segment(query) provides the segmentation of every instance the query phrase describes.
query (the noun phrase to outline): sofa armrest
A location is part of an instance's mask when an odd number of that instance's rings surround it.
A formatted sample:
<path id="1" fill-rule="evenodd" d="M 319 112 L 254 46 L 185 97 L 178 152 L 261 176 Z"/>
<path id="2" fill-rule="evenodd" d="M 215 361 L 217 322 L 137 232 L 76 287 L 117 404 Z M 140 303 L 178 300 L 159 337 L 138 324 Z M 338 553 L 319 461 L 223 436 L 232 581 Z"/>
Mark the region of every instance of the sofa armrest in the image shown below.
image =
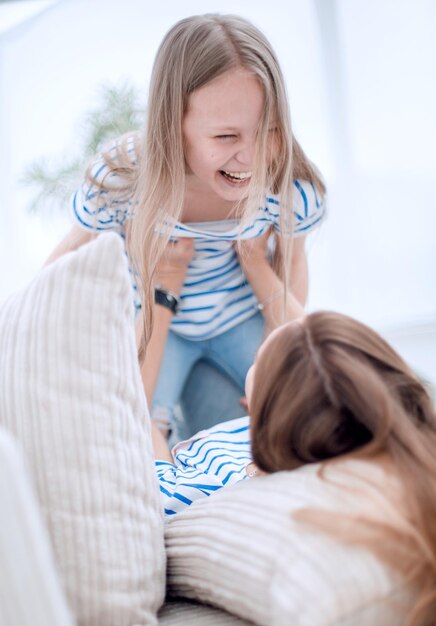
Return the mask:
<path id="1" fill-rule="evenodd" d="M 1 513 L 0 536 L 0 626 L 73 626 L 73 619 L 67 605 L 56 570 L 50 542 L 25 466 L 24 460 L 17 443 L 5 429 L 0 428 L 0 509 Z"/>

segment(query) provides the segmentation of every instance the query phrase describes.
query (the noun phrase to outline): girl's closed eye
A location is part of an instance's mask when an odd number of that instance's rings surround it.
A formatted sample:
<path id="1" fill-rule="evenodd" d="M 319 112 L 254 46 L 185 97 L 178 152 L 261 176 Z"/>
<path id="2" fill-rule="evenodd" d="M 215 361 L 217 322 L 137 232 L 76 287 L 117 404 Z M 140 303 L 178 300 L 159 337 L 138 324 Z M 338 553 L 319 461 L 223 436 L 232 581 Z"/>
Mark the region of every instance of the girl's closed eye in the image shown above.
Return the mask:
<path id="1" fill-rule="evenodd" d="M 227 140 L 231 139 L 235 139 L 236 137 L 236 135 L 232 134 L 221 134 L 223 135 L 219 135 L 215 136 L 216 139 Z"/>

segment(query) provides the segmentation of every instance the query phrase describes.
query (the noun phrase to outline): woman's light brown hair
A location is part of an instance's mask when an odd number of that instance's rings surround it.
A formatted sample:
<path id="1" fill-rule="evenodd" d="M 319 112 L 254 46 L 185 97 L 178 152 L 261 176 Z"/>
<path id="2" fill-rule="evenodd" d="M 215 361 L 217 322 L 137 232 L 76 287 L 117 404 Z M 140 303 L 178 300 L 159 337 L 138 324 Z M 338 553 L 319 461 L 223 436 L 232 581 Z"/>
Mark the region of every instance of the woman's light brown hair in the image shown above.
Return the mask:
<path id="1" fill-rule="evenodd" d="M 397 559 L 393 550 L 383 549 L 383 542 L 373 549 L 391 565 L 400 570 L 419 590 L 419 597 L 408 618 L 408 624 L 428 624 L 427 619 L 436 613 L 436 415 L 427 391 L 403 360 L 378 334 L 359 322 L 341 314 L 317 311 L 300 321 L 289 323 L 276 333 L 261 351 L 256 367 L 250 406 L 253 460 L 263 471 L 270 472 L 295 468 L 308 463 L 327 462 L 345 455 L 372 458 L 381 453 L 387 453 L 392 461 L 404 491 L 411 522 L 407 530 L 395 528 L 379 530 L 403 548 Z M 359 540 L 357 529 L 355 539 Z"/>

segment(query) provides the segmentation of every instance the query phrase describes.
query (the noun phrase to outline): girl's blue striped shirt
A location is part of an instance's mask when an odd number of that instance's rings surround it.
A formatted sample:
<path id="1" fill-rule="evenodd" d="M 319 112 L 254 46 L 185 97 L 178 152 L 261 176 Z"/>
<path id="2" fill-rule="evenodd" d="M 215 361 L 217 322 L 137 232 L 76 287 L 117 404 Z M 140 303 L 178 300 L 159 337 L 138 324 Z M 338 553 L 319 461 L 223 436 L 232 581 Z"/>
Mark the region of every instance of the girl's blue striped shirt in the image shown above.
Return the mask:
<path id="1" fill-rule="evenodd" d="M 263 235 L 268 228 L 280 229 L 280 203 L 277 196 L 266 195 L 264 205 L 258 208 L 251 221 L 241 232 L 239 220 L 229 220 L 194 223 L 174 223 L 172 237 L 193 237 L 195 252 L 187 271 L 185 282 L 181 292 L 181 306 L 171 325 L 171 331 L 191 340 L 203 340 L 219 335 L 256 314 L 258 309 L 258 301 L 242 270 L 234 245 L 236 239 L 250 239 Z M 82 227 L 99 231 L 114 230 L 124 237 L 125 223 L 132 215 L 132 203 L 130 197 L 123 200 L 111 198 L 112 194 L 99 189 L 97 185 L 85 181 L 73 196 L 72 207 L 74 217 Z M 294 237 L 304 236 L 318 226 L 325 216 L 325 202 L 311 182 L 300 180 L 294 180 Z M 100 156 L 91 170 L 96 183 L 104 181 L 107 187 L 121 183 L 119 176 L 111 172 Z M 141 305 L 132 271 L 135 307 L 139 309 Z M 132 140 L 129 152 L 133 164 L 136 160 Z M 116 146 L 113 146 L 113 158 L 116 159 Z"/>

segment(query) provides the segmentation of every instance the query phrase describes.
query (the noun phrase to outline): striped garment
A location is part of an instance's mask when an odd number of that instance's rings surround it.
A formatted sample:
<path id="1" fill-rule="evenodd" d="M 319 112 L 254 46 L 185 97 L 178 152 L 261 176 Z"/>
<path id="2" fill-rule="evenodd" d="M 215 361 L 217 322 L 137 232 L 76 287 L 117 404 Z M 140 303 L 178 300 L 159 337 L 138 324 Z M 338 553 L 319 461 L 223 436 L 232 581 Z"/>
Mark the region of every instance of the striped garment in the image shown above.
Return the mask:
<path id="1" fill-rule="evenodd" d="M 204 340 L 219 335 L 256 314 L 258 310 L 258 301 L 242 270 L 233 244 L 238 239 L 244 240 L 258 237 L 272 227 L 278 232 L 280 228 L 279 219 L 280 203 L 277 196 L 267 194 L 263 206 L 256 211 L 250 224 L 241 231 L 238 220 L 228 220 L 194 223 L 174 223 L 173 238 L 185 237 L 194 239 L 194 256 L 188 268 L 185 282 L 180 295 L 181 305 L 171 324 L 171 331 L 191 340 Z M 99 231 L 114 230 L 124 238 L 125 223 L 133 214 L 131 199 L 113 199 L 108 192 L 99 190 L 97 186 L 84 182 L 73 196 L 72 207 L 74 218 L 85 228 Z M 294 236 L 304 236 L 320 224 L 325 215 L 325 202 L 319 195 L 314 185 L 308 181 L 294 180 Z M 96 162 L 92 170 L 95 179 L 110 187 L 111 183 L 115 186 L 120 180 L 118 175 L 111 173 L 101 157 Z M 138 310 L 141 305 L 134 277 L 131 270 L 133 287 L 135 294 L 135 306 Z M 133 140 L 128 151 L 134 164 L 135 160 Z M 116 144 L 112 149 L 112 157 L 116 159 Z"/>
<path id="2" fill-rule="evenodd" d="M 201 431 L 189 439 L 178 443 L 173 449 L 174 464 L 164 461 L 156 461 L 156 468 L 165 515 L 170 516 L 179 512 L 197 500 L 209 496 L 219 489 L 227 485 L 231 485 L 248 478 L 246 467 L 252 461 L 250 445 L 249 417 L 245 416 L 223 423 L 206 430 Z"/>

